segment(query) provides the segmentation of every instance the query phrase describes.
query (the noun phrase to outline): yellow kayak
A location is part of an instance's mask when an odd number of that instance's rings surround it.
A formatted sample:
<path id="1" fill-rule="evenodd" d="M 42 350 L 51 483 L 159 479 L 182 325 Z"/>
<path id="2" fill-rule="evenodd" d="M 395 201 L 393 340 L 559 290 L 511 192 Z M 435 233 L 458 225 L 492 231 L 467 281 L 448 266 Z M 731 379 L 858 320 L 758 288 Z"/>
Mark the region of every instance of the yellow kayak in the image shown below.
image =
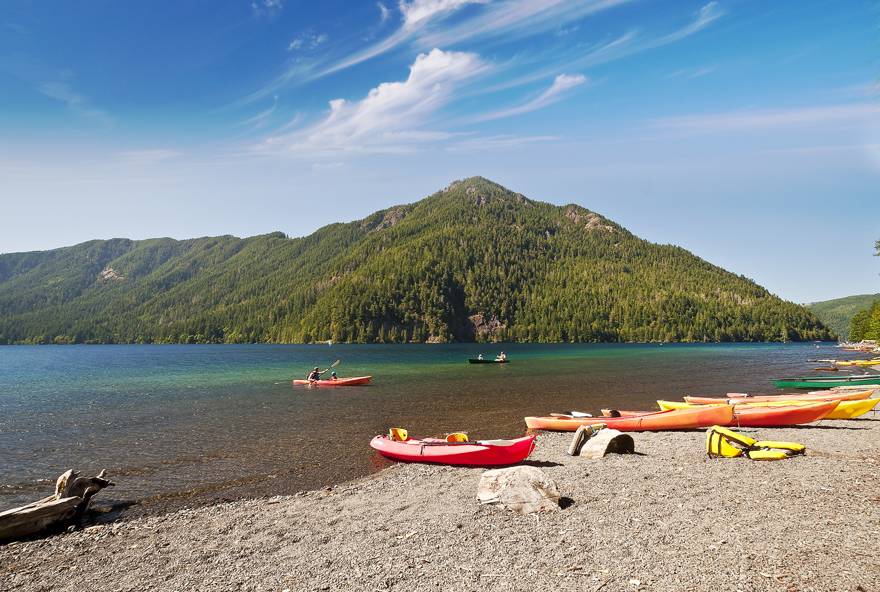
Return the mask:
<path id="1" fill-rule="evenodd" d="M 852 366 L 865 367 L 877 365 L 880 365 L 880 359 L 873 359 L 871 360 L 864 360 L 842 361 L 836 361 L 835 364 L 839 366 Z"/>
<path id="2" fill-rule="evenodd" d="M 822 419 L 851 419 L 864 415 L 870 411 L 880 402 L 880 398 L 870 398 L 870 399 L 847 401 L 840 401 L 837 407 Z M 787 400 L 789 401 L 769 402 L 750 402 L 746 401 L 734 403 L 738 405 L 753 407 L 782 406 L 803 405 L 814 404 L 816 401 L 807 401 Z M 658 400 L 657 403 L 662 411 L 691 408 L 699 405 L 683 402 Z"/>

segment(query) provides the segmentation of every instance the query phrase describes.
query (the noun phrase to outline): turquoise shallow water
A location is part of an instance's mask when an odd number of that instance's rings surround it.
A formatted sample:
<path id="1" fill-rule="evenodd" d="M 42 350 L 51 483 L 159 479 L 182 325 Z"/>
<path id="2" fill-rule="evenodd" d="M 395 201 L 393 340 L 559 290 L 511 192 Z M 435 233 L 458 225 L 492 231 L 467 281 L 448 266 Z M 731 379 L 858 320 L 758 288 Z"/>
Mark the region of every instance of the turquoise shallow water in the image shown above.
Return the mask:
<path id="1" fill-rule="evenodd" d="M 368 448 L 369 438 L 393 425 L 406 427 L 417 436 L 463 430 L 480 437 L 512 437 L 524 433 L 523 416 L 575 409 L 596 412 L 600 407 L 651 408 L 656 398 L 679 398 L 686 393 L 771 392 L 773 377 L 809 373 L 815 365 L 805 362 L 810 357 L 834 357 L 840 352 L 829 344 L 616 345 L 503 345 L 512 362 L 503 366 L 466 364 L 467 357 L 494 356 L 500 347 L 469 344 L 447 345 L 328 345 L 21 346 L 0 348 L 0 509 L 50 494 L 55 477 L 70 467 L 89 473 L 106 467 L 119 486 L 100 494 L 105 503 L 139 502 L 143 511 L 245 496 L 290 493 L 360 476 L 388 465 Z M 374 375 L 371 386 L 331 389 L 292 387 L 289 379 L 303 377 L 314 364 L 324 366 L 340 358 L 339 376 Z"/>

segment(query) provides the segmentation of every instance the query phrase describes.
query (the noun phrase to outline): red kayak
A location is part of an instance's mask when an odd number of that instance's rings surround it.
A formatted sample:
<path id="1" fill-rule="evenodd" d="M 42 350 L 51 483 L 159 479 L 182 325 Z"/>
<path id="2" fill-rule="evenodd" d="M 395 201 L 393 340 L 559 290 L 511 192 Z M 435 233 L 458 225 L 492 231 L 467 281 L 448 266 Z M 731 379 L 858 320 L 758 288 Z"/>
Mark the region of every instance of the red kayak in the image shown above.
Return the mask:
<path id="1" fill-rule="evenodd" d="M 370 446 L 387 457 L 403 461 L 475 466 L 498 466 L 516 464 L 526 459 L 534 448 L 536 436 L 532 435 L 512 440 L 491 440 L 467 442 L 449 442 L 445 440 L 432 438 L 397 440 L 391 440 L 387 435 L 378 435 L 371 440 Z"/>
<path id="2" fill-rule="evenodd" d="M 526 417 L 525 421 L 528 428 L 533 429 L 560 431 L 574 431 L 581 425 L 604 424 L 608 427 L 622 431 L 659 431 L 703 428 L 715 425 L 727 425 L 733 419 L 733 407 L 726 405 L 714 405 L 665 411 L 647 412 L 637 415 L 617 417 L 574 417 L 570 416 Z"/>
<path id="3" fill-rule="evenodd" d="M 838 406 L 839 400 L 787 406 L 754 407 L 738 405 L 710 405 L 732 410 L 732 420 L 715 422 L 715 425 L 743 427 L 779 427 L 811 423 L 820 420 L 833 411 Z M 618 418 L 610 417 L 590 418 L 598 420 L 598 423 L 606 423 L 612 428 L 614 421 L 642 419 L 656 416 L 658 412 L 648 411 L 618 411 L 622 415 Z M 707 405 L 702 407 L 693 407 L 688 409 L 711 407 Z M 603 409 L 603 413 L 611 411 Z"/>
<path id="4" fill-rule="evenodd" d="M 292 381 L 294 385 L 303 385 L 326 386 L 336 387 L 343 386 L 350 386 L 365 385 L 369 383 L 372 377 L 370 376 L 361 376 L 363 377 L 340 378 L 333 380 L 319 380 L 313 381 L 298 379 Z"/>

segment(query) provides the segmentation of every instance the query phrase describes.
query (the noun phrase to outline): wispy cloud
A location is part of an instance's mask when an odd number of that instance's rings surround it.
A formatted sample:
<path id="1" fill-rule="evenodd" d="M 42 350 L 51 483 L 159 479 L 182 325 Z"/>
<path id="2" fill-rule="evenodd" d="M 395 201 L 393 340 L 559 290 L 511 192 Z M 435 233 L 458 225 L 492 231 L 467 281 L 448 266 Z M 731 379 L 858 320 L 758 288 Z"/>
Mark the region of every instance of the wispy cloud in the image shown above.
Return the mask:
<path id="1" fill-rule="evenodd" d="M 258 17 L 276 17 L 283 9 L 283 0 L 252 0 L 251 7 L 253 14 Z"/>
<path id="2" fill-rule="evenodd" d="M 161 149 L 149 149 L 125 151 L 118 153 L 118 158 L 126 164 L 137 165 L 150 165 L 159 163 L 182 156 L 182 153 L 176 150 L 160 148 Z"/>
<path id="3" fill-rule="evenodd" d="M 571 75 L 565 74 L 559 74 L 554 80 L 550 87 L 545 90 L 538 96 L 519 105 L 484 114 L 478 117 L 476 121 L 485 121 L 499 119 L 522 114 L 538 110 L 548 106 L 562 99 L 566 93 L 575 88 L 588 82 L 588 78 L 580 74 Z"/>
<path id="4" fill-rule="evenodd" d="M 490 0 L 411 0 L 408 2 L 401 0 L 400 5 L 400 10 L 403 17 L 403 29 L 413 31 L 420 28 L 436 17 L 450 13 L 468 4 L 487 4 Z"/>
<path id="5" fill-rule="evenodd" d="M 433 115 L 449 102 L 457 88 L 468 80 L 488 70 L 490 66 L 473 53 L 434 51 L 419 55 L 411 66 L 408 78 L 400 82 L 385 82 L 372 89 L 364 99 L 352 102 L 341 99 L 331 100 L 329 113 L 321 120 L 305 128 L 268 138 L 257 149 L 262 151 L 296 153 L 310 156 L 336 154 L 344 152 L 397 152 L 411 150 L 415 145 L 453 138 L 455 133 L 426 129 Z"/>
<path id="6" fill-rule="evenodd" d="M 239 125 L 245 126 L 249 126 L 253 129 L 260 129 L 266 127 L 278 107 L 278 97 L 277 95 L 273 97 L 273 104 L 268 108 L 240 122 Z"/>
<path id="7" fill-rule="evenodd" d="M 549 135 L 535 136 L 494 135 L 490 136 L 472 138 L 451 144 L 447 148 L 448 151 L 479 151 L 502 150 L 513 149 L 532 144 L 559 140 L 558 136 Z"/>
<path id="8" fill-rule="evenodd" d="M 687 80 L 699 78 L 706 76 L 715 72 L 717 68 L 714 66 L 686 68 L 673 71 L 667 75 L 667 78 L 672 79 L 683 79 Z"/>
<path id="9" fill-rule="evenodd" d="M 390 10 L 381 2 L 377 2 L 376 4 L 380 14 L 380 24 L 387 22 L 390 17 Z"/>
<path id="10" fill-rule="evenodd" d="M 311 30 L 300 34 L 293 38 L 289 43 L 287 49 L 288 51 L 309 50 L 313 50 L 327 41 L 330 37 L 325 33 L 317 33 Z"/>
<path id="11" fill-rule="evenodd" d="M 872 123 L 880 114 L 880 105 L 868 103 L 854 103 L 849 104 L 768 110 L 745 110 L 705 114 L 688 115 L 656 119 L 649 124 L 651 128 L 667 131 L 694 133 L 713 133 L 765 128 L 800 126 L 825 126 L 829 125 L 849 127 Z"/>
<path id="12" fill-rule="evenodd" d="M 113 122 L 113 118 L 104 110 L 94 107 L 86 96 L 76 91 L 68 80 L 71 76 L 67 75 L 62 79 L 43 82 L 37 85 L 37 90 L 42 94 L 50 98 L 61 102 L 72 112 L 80 116 L 92 119 L 108 125 Z"/>

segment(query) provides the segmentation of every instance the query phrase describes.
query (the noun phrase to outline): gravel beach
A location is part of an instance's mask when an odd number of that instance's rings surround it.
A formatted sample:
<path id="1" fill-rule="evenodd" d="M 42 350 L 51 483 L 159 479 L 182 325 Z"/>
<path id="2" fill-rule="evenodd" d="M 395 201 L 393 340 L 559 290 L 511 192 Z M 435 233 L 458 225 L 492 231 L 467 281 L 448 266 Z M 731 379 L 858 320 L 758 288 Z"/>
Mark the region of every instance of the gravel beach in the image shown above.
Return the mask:
<path id="1" fill-rule="evenodd" d="M 555 479 L 571 506 L 552 513 L 521 515 L 477 503 L 475 496 L 481 470 L 403 463 L 364 479 L 293 496 L 245 500 L 86 528 L 78 531 L 0 547 L 0 590 L 399 590 L 519 590 L 796 591 L 880 591 L 880 560 L 875 547 L 880 536 L 880 419 L 863 419 L 787 429 L 741 430 L 764 439 L 799 441 L 808 445 L 808 455 L 777 462 L 758 462 L 745 459 L 706 459 L 703 432 L 633 434 L 639 454 L 589 460 L 565 456 L 571 434 L 542 434 L 530 461 Z"/>

